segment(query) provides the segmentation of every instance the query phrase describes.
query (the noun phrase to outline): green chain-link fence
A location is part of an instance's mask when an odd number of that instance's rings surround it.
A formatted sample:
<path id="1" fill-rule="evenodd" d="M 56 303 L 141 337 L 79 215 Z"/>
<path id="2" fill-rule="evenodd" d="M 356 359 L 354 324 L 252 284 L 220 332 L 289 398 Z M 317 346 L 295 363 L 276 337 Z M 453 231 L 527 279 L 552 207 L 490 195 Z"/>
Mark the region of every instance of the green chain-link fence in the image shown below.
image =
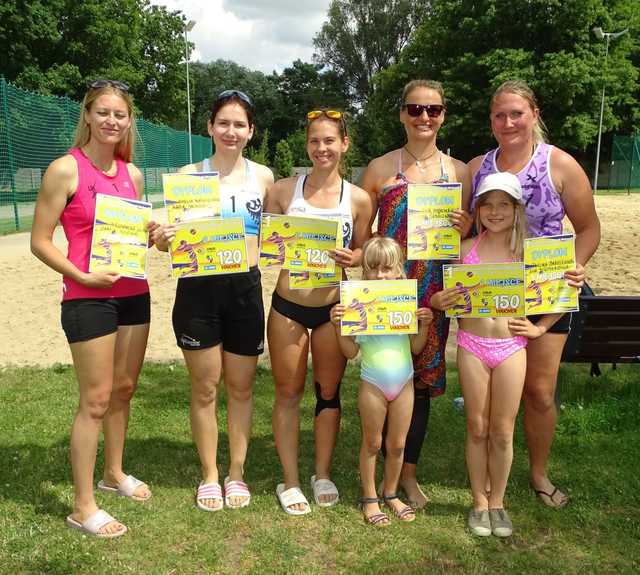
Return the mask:
<path id="1" fill-rule="evenodd" d="M 53 97 L 22 90 L 0 78 L 0 233 L 30 229 L 36 197 L 44 171 L 52 160 L 65 154 L 71 145 L 80 110 L 80 103 L 65 97 Z M 155 202 L 161 200 L 161 174 L 189 163 L 188 134 L 162 125 L 154 124 L 138 117 L 137 122 L 140 137 L 134 161 L 144 174 L 146 199 Z M 211 154 L 211 139 L 192 135 L 192 161 L 199 161 Z"/>
<path id="2" fill-rule="evenodd" d="M 614 136 L 612 141 L 611 160 L 609 168 L 609 180 L 608 187 L 612 189 L 632 191 L 636 192 L 640 191 L 640 136 Z"/>

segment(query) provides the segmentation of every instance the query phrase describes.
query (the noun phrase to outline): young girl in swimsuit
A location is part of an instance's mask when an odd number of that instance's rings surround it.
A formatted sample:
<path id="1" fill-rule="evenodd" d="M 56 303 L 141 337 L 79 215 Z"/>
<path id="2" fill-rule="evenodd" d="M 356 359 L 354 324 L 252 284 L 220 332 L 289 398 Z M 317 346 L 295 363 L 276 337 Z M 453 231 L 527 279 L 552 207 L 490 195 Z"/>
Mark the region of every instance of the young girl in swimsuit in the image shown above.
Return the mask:
<path id="1" fill-rule="evenodd" d="M 419 325 L 418 333 L 411 335 L 372 335 L 340 336 L 340 321 L 347 309 L 343 304 L 336 304 L 331 311 L 331 320 L 335 327 L 341 350 L 346 357 L 352 359 L 361 351 L 361 381 L 358 400 L 363 437 L 360 453 L 360 472 L 363 493 L 362 506 L 365 520 L 372 525 L 387 525 L 390 519 L 380 510 L 375 481 L 376 457 L 382 446 L 382 434 L 386 418 L 386 452 L 382 495 L 385 503 L 399 520 L 412 522 L 415 518 L 415 511 L 399 499 L 397 492 L 403 461 L 404 447 L 413 407 L 413 371 L 412 354 L 419 354 L 426 345 L 428 327 L 433 317 L 431 310 L 422 307 L 417 310 Z M 368 280 L 389 280 L 405 278 L 403 251 L 396 241 L 387 237 L 375 237 L 366 242 L 363 249 L 363 264 L 364 278 Z"/>
<path id="2" fill-rule="evenodd" d="M 465 451 L 474 504 L 468 515 L 468 525 L 472 533 L 479 536 L 495 535 L 501 537 L 511 536 L 513 524 L 504 508 L 504 496 L 513 457 L 512 443 L 515 421 L 522 393 L 526 368 L 526 348 L 528 340 L 542 336 L 558 316 L 545 315 L 535 325 L 525 318 L 460 318 L 457 337 L 458 349 L 457 361 L 460 383 L 463 391 L 467 428 Z M 463 241 L 461 249 L 462 263 L 471 264 L 522 261 L 527 224 L 522 197 L 522 190 L 518 177 L 506 172 L 488 175 L 477 192 L 478 200 L 475 212 L 476 229 L 480 232 L 476 237 Z M 431 300 L 433 307 L 444 310 L 454 307 L 459 295 L 458 287 L 452 287 L 434 294 Z M 490 492 L 486 490 L 487 478 L 490 484 Z"/>

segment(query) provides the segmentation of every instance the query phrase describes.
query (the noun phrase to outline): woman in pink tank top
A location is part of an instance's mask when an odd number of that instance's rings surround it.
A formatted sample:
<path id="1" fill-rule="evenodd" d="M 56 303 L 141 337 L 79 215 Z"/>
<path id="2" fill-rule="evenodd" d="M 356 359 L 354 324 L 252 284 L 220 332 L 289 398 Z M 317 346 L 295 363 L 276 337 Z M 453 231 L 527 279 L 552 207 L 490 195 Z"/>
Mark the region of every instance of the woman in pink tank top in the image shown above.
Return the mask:
<path id="1" fill-rule="evenodd" d="M 486 176 L 496 172 L 509 172 L 517 176 L 522 186 L 527 217 L 533 236 L 562 234 L 562 220 L 566 212 L 576 232 L 576 256 L 578 269 L 565 277 L 579 287 L 584 281 L 584 267 L 596 250 L 600 240 L 600 225 L 595 209 L 590 183 L 584 171 L 573 157 L 556 147 L 546 144 L 544 127 L 534 93 L 523 80 L 505 81 L 492 96 L 490 117 L 492 132 L 499 145 L 497 149 L 470 160 L 469 167 L 473 180 L 472 207 L 477 190 Z M 524 388 L 524 425 L 529 447 L 530 485 L 542 502 L 551 507 L 563 507 L 569 500 L 568 496 L 549 480 L 546 469 L 556 425 L 555 389 L 560 360 L 570 327 L 570 314 L 565 314 L 543 336 L 531 341 L 527 348 L 527 370 Z"/>
<path id="2" fill-rule="evenodd" d="M 146 349 L 150 314 L 149 289 L 146 280 L 122 278 L 117 274 L 89 272 L 89 260 L 97 193 L 139 200 L 143 191 L 143 176 L 131 162 L 135 130 L 132 101 L 126 85 L 118 81 L 98 80 L 91 84 L 84 98 L 73 147 L 68 154 L 52 162 L 44 175 L 36 204 L 31 237 L 32 252 L 47 265 L 63 276 L 62 325 L 69 342 L 79 387 L 80 400 L 71 431 L 71 456 L 74 486 L 74 509 L 66 520 L 68 526 L 102 538 L 119 537 L 128 529 L 97 505 L 94 497 L 93 478 L 100 428 L 104 425 L 105 445 L 105 465 L 103 477 L 97 487 L 103 491 L 125 496 L 137 501 L 147 500 L 152 494 L 146 484 L 123 472 L 122 463 L 130 400 L 134 392 Z M 58 219 L 63 226 L 68 242 L 67 256 L 54 244 L 52 238 Z"/>

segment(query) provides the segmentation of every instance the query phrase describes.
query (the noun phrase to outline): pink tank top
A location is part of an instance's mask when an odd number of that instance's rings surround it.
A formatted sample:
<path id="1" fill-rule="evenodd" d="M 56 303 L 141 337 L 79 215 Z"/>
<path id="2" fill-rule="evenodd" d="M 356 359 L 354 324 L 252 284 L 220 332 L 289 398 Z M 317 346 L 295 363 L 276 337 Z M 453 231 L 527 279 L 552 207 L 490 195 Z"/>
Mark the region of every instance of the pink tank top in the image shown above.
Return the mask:
<path id="1" fill-rule="evenodd" d="M 115 176 L 109 176 L 94 167 L 84 153 L 78 147 L 68 151 L 76 160 L 78 168 L 78 185 L 75 193 L 68 202 L 60 217 L 60 221 L 64 230 L 68 243 L 68 252 L 67 257 L 80 271 L 88 272 L 95 210 L 95 198 L 97 193 L 105 194 L 130 199 L 138 199 L 135 186 L 129 175 L 127 165 L 123 160 L 116 158 L 117 169 Z M 149 292 L 147 280 L 128 278 L 120 278 L 110 289 L 88 288 L 68 277 L 63 276 L 63 300 L 86 298 L 111 298 L 132 296 Z"/>

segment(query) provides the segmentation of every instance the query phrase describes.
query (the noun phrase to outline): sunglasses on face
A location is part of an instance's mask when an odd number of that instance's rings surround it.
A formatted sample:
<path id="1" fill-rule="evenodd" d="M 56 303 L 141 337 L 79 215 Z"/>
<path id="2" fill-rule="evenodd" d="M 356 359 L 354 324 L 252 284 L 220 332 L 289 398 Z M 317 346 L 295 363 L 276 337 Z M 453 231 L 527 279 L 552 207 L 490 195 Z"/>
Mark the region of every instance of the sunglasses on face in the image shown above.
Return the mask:
<path id="1" fill-rule="evenodd" d="M 307 119 L 310 121 L 314 120 L 324 115 L 329 118 L 335 120 L 341 120 L 343 117 L 343 113 L 339 111 L 335 110 L 313 110 L 307 113 Z"/>
<path id="2" fill-rule="evenodd" d="M 230 90 L 225 90 L 218 95 L 217 101 L 224 100 L 235 96 L 236 97 L 247 104 L 249 107 L 253 108 L 254 106 L 252 101 L 250 97 L 245 93 L 241 91 L 233 89 L 228 89 Z"/>
<path id="3" fill-rule="evenodd" d="M 125 83 L 116 80 L 102 79 L 98 79 L 89 84 L 89 88 L 94 89 L 99 89 L 104 88 L 110 86 L 120 90 L 123 92 L 128 92 L 129 86 Z"/>
<path id="4" fill-rule="evenodd" d="M 409 116 L 413 117 L 417 117 L 421 116 L 423 112 L 427 113 L 428 117 L 433 118 L 438 118 L 442 113 L 445 108 L 444 105 L 438 104 L 429 104 L 425 105 L 417 104 L 404 104 L 403 107 L 407 112 Z"/>

